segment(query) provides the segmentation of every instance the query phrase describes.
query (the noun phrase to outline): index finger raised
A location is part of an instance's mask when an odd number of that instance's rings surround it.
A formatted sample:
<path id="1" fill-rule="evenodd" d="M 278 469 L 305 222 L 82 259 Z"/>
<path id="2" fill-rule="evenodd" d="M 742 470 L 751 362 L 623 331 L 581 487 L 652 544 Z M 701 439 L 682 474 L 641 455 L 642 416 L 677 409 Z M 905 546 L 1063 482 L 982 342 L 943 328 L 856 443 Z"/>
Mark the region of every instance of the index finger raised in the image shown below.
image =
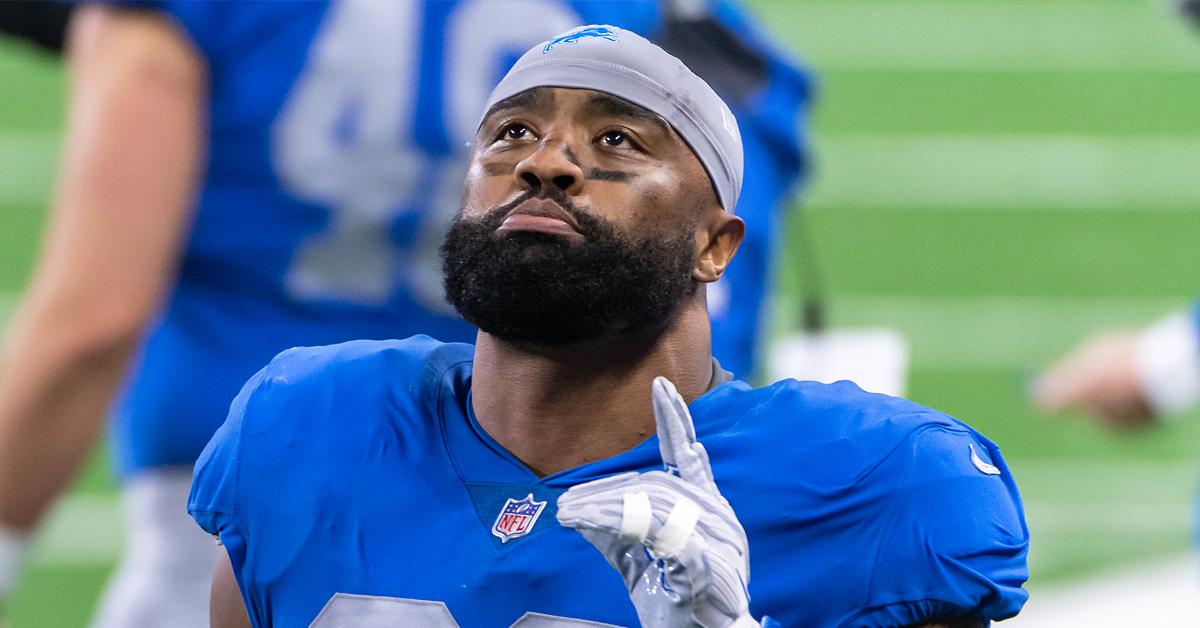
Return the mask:
<path id="1" fill-rule="evenodd" d="M 717 492 L 707 453 L 702 444 L 697 441 L 693 421 L 687 406 L 675 387 L 669 380 L 663 377 L 656 377 L 652 384 L 652 398 L 661 455 L 667 471 L 694 485 Z"/>

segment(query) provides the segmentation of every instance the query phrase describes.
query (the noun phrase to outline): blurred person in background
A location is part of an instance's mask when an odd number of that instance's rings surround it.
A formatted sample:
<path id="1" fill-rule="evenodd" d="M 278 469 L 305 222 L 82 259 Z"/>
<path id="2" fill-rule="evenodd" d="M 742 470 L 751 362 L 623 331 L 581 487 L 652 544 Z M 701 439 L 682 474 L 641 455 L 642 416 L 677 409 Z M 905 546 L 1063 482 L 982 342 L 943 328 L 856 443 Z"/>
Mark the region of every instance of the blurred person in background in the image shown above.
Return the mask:
<path id="1" fill-rule="evenodd" d="M 700 72 L 735 109 L 744 135 L 747 177 L 737 210 L 750 226 L 739 254 L 740 266 L 713 297 L 714 352 L 726 368 L 746 378 L 755 365 L 766 287 L 784 206 L 801 174 L 807 79 L 732 2 L 571 2 L 560 0 L 417 2 L 129 2 L 78 6 L 67 39 L 71 91 L 66 142 L 53 208 L 35 272 L 0 349 L 0 605 L 15 584 L 30 534 L 73 477 L 110 415 L 127 525 L 126 556 L 100 606 L 98 626 L 206 626 L 209 577 L 217 552 L 184 511 L 192 465 L 244 381 L 283 349 L 363 338 L 402 338 L 422 332 L 450 342 L 475 336 L 443 301 L 438 248 L 455 210 L 478 112 L 495 82 L 528 46 L 580 23 L 612 23 L 644 33 Z"/>
<path id="2" fill-rule="evenodd" d="M 1150 425 L 1157 418 L 1186 411 L 1200 402 L 1200 305 L 1191 310 L 1173 314 L 1144 329 L 1103 333 L 1087 340 L 1050 368 L 1035 381 L 1033 393 L 1035 401 L 1045 410 L 1081 412 L 1112 428 L 1129 428 Z"/>

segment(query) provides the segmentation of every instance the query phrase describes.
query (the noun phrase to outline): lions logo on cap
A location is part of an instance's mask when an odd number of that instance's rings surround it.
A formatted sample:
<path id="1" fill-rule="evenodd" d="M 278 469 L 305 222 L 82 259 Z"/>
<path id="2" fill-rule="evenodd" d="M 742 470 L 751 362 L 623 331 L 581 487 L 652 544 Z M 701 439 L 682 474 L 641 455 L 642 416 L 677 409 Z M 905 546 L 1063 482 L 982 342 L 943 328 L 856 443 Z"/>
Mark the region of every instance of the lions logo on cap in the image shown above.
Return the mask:
<path id="1" fill-rule="evenodd" d="M 612 28 L 605 26 L 591 25 L 577 28 L 564 34 L 554 38 L 547 42 L 543 49 L 543 54 L 549 54 L 554 47 L 560 44 L 576 44 L 579 40 L 587 38 L 598 38 L 616 42 L 619 38 L 616 32 Z"/>

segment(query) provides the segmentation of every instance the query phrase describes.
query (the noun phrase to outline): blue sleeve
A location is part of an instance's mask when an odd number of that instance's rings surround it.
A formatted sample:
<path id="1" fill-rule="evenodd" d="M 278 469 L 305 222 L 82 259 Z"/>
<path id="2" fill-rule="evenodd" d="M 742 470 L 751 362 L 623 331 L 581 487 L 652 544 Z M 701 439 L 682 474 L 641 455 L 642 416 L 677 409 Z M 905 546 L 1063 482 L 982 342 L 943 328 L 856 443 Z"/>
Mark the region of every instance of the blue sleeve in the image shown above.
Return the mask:
<path id="1" fill-rule="evenodd" d="M 292 473 L 279 455 L 295 444 L 290 441 L 296 434 L 304 434 L 320 428 L 325 414 L 313 410 L 330 399 L 330 390 L 343 380 L 358 380 L 364 372 L 383 367 L 418 378 L 423 371 L 440 365 L 469 361 L 472 354 L 469 345 L 446 345 L 423 335 L 399 341 L 355 341 L 322 347 L 297 347 L 282 352 L 247 382 L 232 403 L 226 420 L 215 433 L 197 460 L 187 508 L 202 529 L 224 538 L 231 529 L 243 534 L 263 495 L 273 495 L 276 488 L 263 475 L 264 468 L 286 476 Z M 381 396 L 387 393 L 385 379 L 376 392 Z M 243 463 L 256 471 L 241 475 Z"/>
<path id="2" fill-rule="evenodd" d="M 263 369 L 249 380 L 232 403 L 226 420 L 215 433 L 199 457 L 194 468 L 193 480 L 188 501 L 188 510 L 200 527 L 210 534 L 220 535 L 223 528 L 230 528 L 237 510 L 238 494 L 238 477 L 243 426 L 248 407 L 264 384 L 267 369 Z"/>
<path id="3" fill-rule="evenodd" d="M 857 626 L 906 626 L 932 620 L 965 617 L 998 620 L 1016 615 L 1029 596 L 1021 586 L 1029 578 L 1026 560 L 1029 538 L 1020 497 L 1012 476 L 995 446 L 967 429 L 957 430 L 942 426 L 921 431 L 902 446 L 908 462 L 905 477 L 889 511 L 888 534 L 879 545 L 874 573 L 864 609 L 850 624 Z"/>
<path id="4" fill-rule="evenodd" d="M 362 447 L 362 430 L 352 429 L 339 416 L 372 417 L 387 403 L 424 403 L 426 389 L 411 383 L 399 388 L 401 397 L 393 397 L 393 379 L 365 376 L 385 370 L 405 382 L 417 382 L 425 371 L 445 362 L 456 364 L 470 358 L 469 345 L 446 345 L 420 335 L 403 341 L 356 341 L 321 347 L 297 347 L 282 352 L 247 382 L 232 404 L 227 419 L 210 441 L 196 463 L 187 510 L 203 530 L 220 537 L 254 626 L 275 626 L 270 605 L 271 581 L 260 574 L 279 572 L 304 543 L 324 512 L 339 505 L 313 498 L 314 478 L 323 477 L 323 466 L 313 461 L 348 460 L 358 455 L 369 460 L 368 467 L 390 450 Z M 365 405 L 362 409 L 338 403 L 337 390 L 354 390 L 354 401 Z M 389 433 L 390 424 L 372 421 L 367 426 Z M 338 492 L 351 495 L 355 489 L 347 488 Z"/>
<path id="5" fill-rule="evenodd" d="M 228 556 L 246 608 L 254 626 L 267 626 L 271 623 L 264 618 L 269 617 L 249 593 L 253 590 L 246 581 L 247 545 L 248 532 L 242 519 L 243 491 L 240 474 L 243 457 L 243 437 L 247 432 L 247 418 L 258 418 L 270 410 L 265 407 L 272 383 L 271 374 L 278 363 L 294 349 L 281 354 L 249 380 L 232 403 L 227 419 L 216 432 L 203 451 L 196 464 L 188 502 L 188 511 L 200 527 L 209 533 L 218 536 Z"/>
<path id="6" fill-rule="evenodd" d="M 278 421 L 287 422 L 288 409 L 305 401 L 297 401 L 296 386 L 286 389 L 297 380 L 309 380 L 349 348 L 370 347 L 375 343 L 358 341 L 327 347 L 298 347 L 281 352 L 265 367 L 248 380 L 231 404 L 226 420 L 216 431 L 196 462 L 188 504 L 189 513 L 205 531 L 222 537 L 243 527 L 241 505 L 246 493 L 258 487 L 258 479 L 250 474 L 243 483 L 240 473 L 244 452 L 253 448 L 252 455 L 271 450 L 278 443 L 268 442 Z"/>

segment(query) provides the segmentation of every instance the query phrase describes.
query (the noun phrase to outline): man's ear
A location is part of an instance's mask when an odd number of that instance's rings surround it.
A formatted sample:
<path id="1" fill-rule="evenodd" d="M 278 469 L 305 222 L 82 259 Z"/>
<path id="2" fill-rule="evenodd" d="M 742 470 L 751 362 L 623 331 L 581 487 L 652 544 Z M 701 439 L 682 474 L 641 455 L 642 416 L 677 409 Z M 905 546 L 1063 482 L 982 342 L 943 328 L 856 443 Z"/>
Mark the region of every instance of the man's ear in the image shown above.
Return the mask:
<path id="1" fill-rule="evenodd" d="M 723 210 L 710 221 L 706 230 L 698 234 L 697 241 L 700 247 L 692 275 L 696 280 L 705 283 L 712 283 L 720 279 L 736 252 L 744 236 L 745 226 L 741 218 Z"/>

